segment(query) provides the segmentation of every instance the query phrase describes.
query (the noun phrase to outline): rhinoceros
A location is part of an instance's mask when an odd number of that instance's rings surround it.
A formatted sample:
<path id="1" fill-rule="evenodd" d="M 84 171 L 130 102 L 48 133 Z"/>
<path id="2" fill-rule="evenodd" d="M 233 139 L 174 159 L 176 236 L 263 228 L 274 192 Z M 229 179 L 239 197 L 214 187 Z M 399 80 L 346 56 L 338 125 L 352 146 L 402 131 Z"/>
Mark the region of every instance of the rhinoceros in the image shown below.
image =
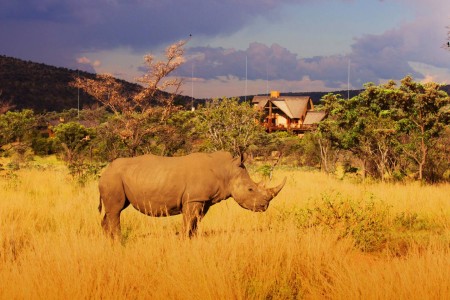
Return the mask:
<path id="1" fill-rule="evenodd" d="M 115 238 L 120 234 L 120 213 L 131 204 L 135 209 L 149 216 L 170 216 L 183 213 L 184 233 L 190 237 L 196 233 L 198 223 L 212 205 L 231 197 L 242 207 L 257 212 L 261 212 L 267 209 L 271 200 L 280 192 L 286 181 L 286 177 L 278 187 L 265 189 L 264 184 L 258 184 L 252 181 L 244 165 L 244 157 L 234 157 L 228 152 L 220 151 L 212 153 L 194 153 L 186 156 L 176 157 L 164 157 L 152 155 L 145 155 L 129 158 L 119 158 L 113 161 L 104 171 L 99 181 L 100 202 L 98 211 L 102 212 L 102 201 L 105 209 L 105 213 L 102 223 L 103 230 Z"/>

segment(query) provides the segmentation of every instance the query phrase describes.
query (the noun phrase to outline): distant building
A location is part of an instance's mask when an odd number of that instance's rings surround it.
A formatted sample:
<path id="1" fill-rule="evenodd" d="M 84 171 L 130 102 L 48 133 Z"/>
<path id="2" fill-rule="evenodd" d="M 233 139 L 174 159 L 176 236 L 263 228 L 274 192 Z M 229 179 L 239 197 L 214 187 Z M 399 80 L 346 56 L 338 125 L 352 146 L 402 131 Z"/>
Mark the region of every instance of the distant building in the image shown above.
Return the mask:
<path id="1" fill-rule="evenodd" d="M 325 118 L 325 112 L 319 111 L 315 111 L 313 103 L 309 96 L 280 96 L 280 92 L 276 91 L 271 91 L 270 96 L 255 96 L 252 101 L 253 105 L 264 112 L 264 120 L 262 125 L 265 127 L 268 132 L 279 131 L 279 130 L 288 131 L 298 134 L 315 129 L 320 121 Z"/>

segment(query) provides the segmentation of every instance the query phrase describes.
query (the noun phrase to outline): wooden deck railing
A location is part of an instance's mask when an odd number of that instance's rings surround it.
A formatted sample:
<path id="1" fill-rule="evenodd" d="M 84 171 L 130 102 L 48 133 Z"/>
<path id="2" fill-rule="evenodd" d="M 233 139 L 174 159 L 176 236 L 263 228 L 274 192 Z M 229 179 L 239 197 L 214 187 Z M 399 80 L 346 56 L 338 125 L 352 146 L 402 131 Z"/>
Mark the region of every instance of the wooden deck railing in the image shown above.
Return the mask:
<path id="1" fill-rule="evenodd" d="M 271 126 L 267 123 L 263 123 L 262 125 L 267 129 L 265 130 L 269 132 L 276 131 L 287 131 L 300 132 L 311 131 L 317 128 L 317 124 L 292 124 L 288 126 L 280 125 L 282 124 L 276 125 L 271 125 Z"/>

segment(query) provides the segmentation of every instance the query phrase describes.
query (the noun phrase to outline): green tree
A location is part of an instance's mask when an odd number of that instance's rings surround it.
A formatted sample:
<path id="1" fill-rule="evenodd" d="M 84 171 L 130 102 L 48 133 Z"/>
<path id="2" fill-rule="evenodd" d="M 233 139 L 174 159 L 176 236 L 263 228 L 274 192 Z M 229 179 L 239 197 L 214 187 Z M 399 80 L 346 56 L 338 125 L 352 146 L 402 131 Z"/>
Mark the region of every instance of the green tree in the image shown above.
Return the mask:
<path id="1" fill-rule="evenodd" d="M 160 155 L 166 155 L 170 156 L 182 154 L 187 154 L 192 152 L 198 150 L 198 145 L 199 134 L 196 129 L 196 120 L 195 122 L 196 115 L 194 111 L 189 111 L 179 110 L 171 114 L 166 123 L 165 130 L 159 132 L 158 136 L 164 146 L 163 151 Z"/>
<path id="2" fill-rule="evenodd" d="M 301 141 L 303 140 L 296 135 L 286 131 L 276 131 L 269 134 L 260 134 L 256 142 L 256 146 L 254 151 L 258 156 L 262 156 L 265 158 L 271 157 L 272 159 L 274 154 L 278 153 L 285 157 L 292 156 L 297 156 L 301 147 Z"/>
<path id="3" fill-rule="evenodd" d="M 26 159 L 26 154 L 30 148 L 31 144 L 31 139 L 35 131 L 36 122 L 36 118 L 33 111 L 28 109 L 25 109 L 21 111 L 8 111 L 4 114 L 0 114 L 0 147 L 7 151 L 12 150 L 17 156 L 17 166 Z M 8 145 L 7 148 L 3 146 Z"/>
<path id="4" fill-rule="evenodd" d="M 323 100 L 323 105 L 329 117 L 319 125 L 319 133 L 333 148 L 348 150 L 361 160 L 366 171 L 383 180 L 391 177 L 395 174 L 406 173 L 408 168 L 416 167 L 419 181 L 423 179 L 423 171 L 427 164 L 429 151 L 435 144 L 449 119 L 448 109 L 449 97 L 445 92 L 440 90 L 440 86 L 434 83 L 422 84 L 414 82 L 409 75 L 403 79 L 399 88 L 393 80 L 378 86 L 371 83 L 365 85 L 365 90 L 357 96 L 347 100 L 335 95 L 326 95 Z M 413 161 L 413 165 L 408 167 L 405 162 L 404 155 Z"/>
<path id="5" fill-rule="evenodd" d="M 300 140 L 299 147 L 300 154 L 299 155 L 299 162 L 302 166 L 315 167 L 319 167 L 322 171 L 326 172 L 330 172 L 332 171 L 330 167 L 334 162 L 336 155 L 338 152 L 331 148 L 328 140 L 323 138 L 320 132 L 318 130 L 306 133 Z"/>
<path id="6" fill-rule="evenodd" d="M 61 123 L 55 129 L 55 135 L 58 143 L 62 150 L 63 158 L 69 165 L 82 160 L 84 153 L 89 147 L 91 145 L 91 141 L 94 136 L 94 131 L 85 127 L 77 122 Z"/>
<path id="7" fill-rule="evenodd" d="M 313 134 L 319 146 L 320 159 L 321 163 L 321 169 L 328 173 L 333 171 L 335 161 L 340 150 L 344 149 L 347 150 L 354 149 L 356 144 L 355 141 L 355 133 L 349 130 L 350 129 L 354 128 L 350 125 L 354 122 L 356 115 L 347 108 L 348 104 L 346 100 L 344 100 L 340 94 L 327 94 L 322 99 L 322 108 L 326 113 L 327 117 L 320 123 L 317 131 Z"/>
<path id="8" fill-rule="evenodd" d="M 84 185 L 89 178 L 97 175 L 100 171 L 103 165 L 93 162 L 92 158 L 93 146 L 93 139 L 95 136 L 95 129 L 87 128 L 77 122 L 69 122 L 67 123 L 59 124 L 55 129 L 56 143 L 60 148 L 62 156 L 68 167 L 70 174 L 77 180 L 79 184 Z"/>
<path id="9" fill-rule="evenodd" d="M 196 139 L 198 135 L 195 129 L 196 123 L 193 121 L 195 117 L 195 112 L 180 110 L 172 112 L 168 119 L 163 122 L 159 121 L 164 110 L 162 107 L 156 107 L 151 110 L 152 114 L 142 113 L 136 113 L 127 116 L 127 126 L 123 127 L 124 123 L 123 119 L 125 116 L 121 114 L 114 114 L 105 122 L 98 127 L 98 133 L 96 143 L 102 160 L 110 161 L 118 157 L 128 157 L 148 153 L 166 156 L 170 156 L 190 153 L 193 149 Z"/>
<path id="10" fill-rule="evenodd" d="M 33 111 L 28 109 L 25 109 L 21 111 L 9 111 L 4 114 L 0 114 L 0 141 L 1 145 L 3 145 L 15 142 L 23 143 L 29 139 L 36 124 L 36 118 Z"/>
<path id="11" fill-rule="evenodd" d="M 206 148 L 213 151 L 222 150 L 228 151 L 236 155 L 242 155 L 250 146 L 256 144 L 261 135 L 265 134 L 264 128 L 257 123 L 260 113 L 249 104 L 244 102 L 240 104 L 236 98 L 224 98 L 220 100 L 215 99 L 197 112 L 198 122 L 198 128 L 204 139 Z"/>
<path id="12" fill-rule="evenodd" d="M 369 171 L 375 170 L 377 177 L 383 180 L 387 179 L 391 179 L 398 168 L 399 157 L 396 124 L 397 112 L 394 106 L 401 96 L 394 81 L 390 81 L 386 83 L 376 86 L 370 83 L 365 85 L 365 90 L 360 94 L 349 101 L 350 107 L 355 113 L 354 129 L 357 153 L 359 157 L 365 164 Z"/>
<path id="13" fill-rule="evenodd" d="M 408 76 L 401 81 L 400 89 L 402 97 L 397 98 L 398 101 L 394 103 L 394 107 L 398 109 L 398 117 L 399 131 L 404 134 L 400 137 L 402 151 L 416 163 L 418 171 L 418 179 L 423 180 L 423 172 L 428 162 L 428 157 L 430 149 L 436 145 L 439 137 L 449 123 L 450 115 L 448 107 L 450 104 L 450 99 L 446 92 L 441 90 L 439 84 L 431 82 L 424 84 L 418 83 L 413 81 L 412 77 Z"/>

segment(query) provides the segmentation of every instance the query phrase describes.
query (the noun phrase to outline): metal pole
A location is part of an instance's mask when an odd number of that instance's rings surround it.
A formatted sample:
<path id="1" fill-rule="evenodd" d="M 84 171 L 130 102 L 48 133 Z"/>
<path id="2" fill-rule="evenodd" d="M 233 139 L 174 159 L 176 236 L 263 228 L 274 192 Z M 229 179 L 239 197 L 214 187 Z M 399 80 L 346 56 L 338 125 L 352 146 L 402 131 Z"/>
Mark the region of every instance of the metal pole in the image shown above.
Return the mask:
<path id="1" fill-rule="evenodd" d="M 78 85 L 77 95 L 78 93 L 77 97 L 78 103 L 78 120 L 80 116 L 80 94 L 79 87 Z M 78 81 L 80 78 L 79 73 L 79 69 L 77 69 L 78 73 Z"/>
<path id="2" fill-rule="evenodd" d="M 348 101 L 349 99 L 350 91 L 349 93 L 350 87 L 350 58 L 348 61 Z"/>
<path id="3" fill-rule="evenodd" d="M 245 68 L 245 102 L 247 99 L 247 57 L 246 55 Z"/>
<path id="4" fill-rule="evenodd" d="M 191 91 L 192 95 L 191 104 L 191 111 L 194 111 L 194 78 L 193 80 L 194 72 L 194 62 L 192 62 L 191 79 Z"/>

